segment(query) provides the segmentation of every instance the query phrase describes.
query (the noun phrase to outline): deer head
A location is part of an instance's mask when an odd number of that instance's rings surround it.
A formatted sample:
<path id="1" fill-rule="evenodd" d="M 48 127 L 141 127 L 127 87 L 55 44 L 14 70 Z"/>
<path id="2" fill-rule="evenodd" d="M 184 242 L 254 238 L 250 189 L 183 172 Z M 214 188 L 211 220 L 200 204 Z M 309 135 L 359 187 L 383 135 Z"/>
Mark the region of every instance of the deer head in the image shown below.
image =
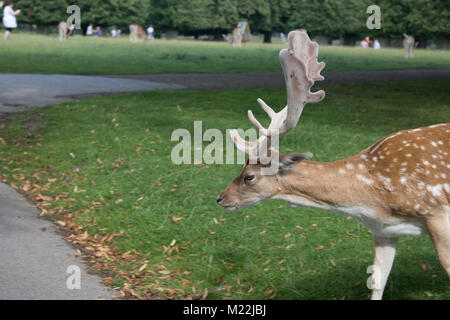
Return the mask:
<path id="1" fill-rule="evenodd" d="M 265 103 L 262 99 L 258 99 L 258 103 L 271 119 L 270 125 L 265 129 L 254 116 L 252 111 L 248 111 L 249 120 L 260 133 L 259 139 L 255 141 L 247 141 L 240 136 L 237 130 L 231 130 L 230 134 L 238 150 L 248 154 L 249 159 L 241 172 L 227 188 L 217 197 L 217 203 L 229 211 L 242 207 L 253 205 L 273 197 L 280 187 L 282 177 L 289 174 L 290 170 L 303 160 L 313 156 L 309 153 L 282 154 L 273 146 L 280 135 L 285 134 L 296 127 L 304 107 L 308 103 L 315 103 L 321 101 L 325 95 L 324 91 L 313 92 L 309 91 L 316 81 L 325 79 L 320 74 L 326 63 L 318 63 L 318 44 L 310 40 L 304 29 L 290 32 L 288 36 L 288 49 L 281 50 L 279 55 L 284 74 L 287 92 L 287 106 L 277 113 Z"/>

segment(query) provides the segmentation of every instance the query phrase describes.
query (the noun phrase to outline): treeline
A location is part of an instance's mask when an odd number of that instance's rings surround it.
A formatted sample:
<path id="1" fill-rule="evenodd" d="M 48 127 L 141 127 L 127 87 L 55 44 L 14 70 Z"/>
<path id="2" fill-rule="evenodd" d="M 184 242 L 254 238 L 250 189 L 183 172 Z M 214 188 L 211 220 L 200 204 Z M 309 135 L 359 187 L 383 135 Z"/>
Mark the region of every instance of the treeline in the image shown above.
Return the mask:
<path id="1" fill-rule="evenodd" d="M 212 34 L 219 38 L 222 33 L 230 32 L 240 20 L 248 21 L 253 32 L 264 34 L 265 41 L 270 41 L 272 32 L 284 32 L 301 27 L 306 28 L 311 35 L 333 38 L 351 39 L 367 35 L 373 37 L 398 38 L 405 32 L 411 34 L 420 39 L 450 39 L 450 9 L 449 0 L 274 0 L 77 0 L 76 4 L 81 8 L 81 20 L 84 28 L 90 23 L 104 27 L 115 26 L 124 28 L 131 23 L 137 23 L 145 26 L 152 23 L 158 32 L 175 31 L 181 34 L 190 35 Z M 42 25 L 54 25 L 68 17 L 66 10 L 74 1 L 62 0 L 43 1 L 23 0 L 16 0 L 15 8 L 23 10 L 19 22 Z M 375 3 L 381 8 L 381 30 L 368 30 L 366 26 L 367 15 L 366 8 Z"/>

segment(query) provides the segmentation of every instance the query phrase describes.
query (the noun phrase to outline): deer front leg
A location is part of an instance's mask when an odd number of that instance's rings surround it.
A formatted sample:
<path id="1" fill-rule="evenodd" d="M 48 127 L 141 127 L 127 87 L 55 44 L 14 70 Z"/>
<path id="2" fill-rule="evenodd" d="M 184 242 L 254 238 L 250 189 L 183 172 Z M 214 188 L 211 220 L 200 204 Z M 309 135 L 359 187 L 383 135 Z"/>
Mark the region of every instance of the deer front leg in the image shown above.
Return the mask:
<path id="1" fill-rule="evenodd" d="M 371 300 L 381 300 L 383 295 L 384 289 L 395 257 L 397 238 L 391 238 L 376 236 L 374 236 L 375 246 L 375 252 L 373 272 L 371 278 L 371 285 L 372 291 Z"/>
<path id="2" fill-rule="evenodd" d="M 450 279 L 450 228 L 449 213 L 443 210 L 429 217 L 426 221 L 426 226 L 431 239 L 432 239 L 439 260 L 442 266 Z"/>

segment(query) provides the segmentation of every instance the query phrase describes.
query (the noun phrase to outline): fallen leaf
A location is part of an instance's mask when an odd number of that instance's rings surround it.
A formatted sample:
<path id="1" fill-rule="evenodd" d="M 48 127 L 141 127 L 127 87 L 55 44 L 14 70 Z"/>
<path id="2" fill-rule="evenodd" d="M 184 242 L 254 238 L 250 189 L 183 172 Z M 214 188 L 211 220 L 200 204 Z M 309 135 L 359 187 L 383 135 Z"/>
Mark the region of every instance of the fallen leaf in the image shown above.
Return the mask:
<path id="1" fill-rule="evenodd" d="M 139 268 L 139 272 L 141 272 L 146 268 L 148 264 L 147 263 L 143 265 Z"/>
<path id="2" fill-rule="evenodd" d="M 427 271 L 427 266 L 423 263 L 421 263 L 420 266 L 421 268 L 424 272 Z"/>
<path id="3" fill-rule="evenodd" d="M 172 216 L 172 220 L 174 223 L 178 223 L 178 221 L 180 221 L 184 219 L 184 217 L 180 217 Z"/>

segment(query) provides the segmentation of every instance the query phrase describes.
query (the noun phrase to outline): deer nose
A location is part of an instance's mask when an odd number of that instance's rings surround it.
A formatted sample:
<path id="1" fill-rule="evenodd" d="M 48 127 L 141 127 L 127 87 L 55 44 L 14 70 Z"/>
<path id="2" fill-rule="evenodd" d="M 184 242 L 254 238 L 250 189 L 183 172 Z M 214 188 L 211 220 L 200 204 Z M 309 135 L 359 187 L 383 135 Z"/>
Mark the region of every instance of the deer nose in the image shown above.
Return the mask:
<path id="1" fill-rule="evenodd" d="M 224 198 L 221 196 L 219 196 L 216 200 L 217 204 L 221 204 L 220 203 Z"/>

